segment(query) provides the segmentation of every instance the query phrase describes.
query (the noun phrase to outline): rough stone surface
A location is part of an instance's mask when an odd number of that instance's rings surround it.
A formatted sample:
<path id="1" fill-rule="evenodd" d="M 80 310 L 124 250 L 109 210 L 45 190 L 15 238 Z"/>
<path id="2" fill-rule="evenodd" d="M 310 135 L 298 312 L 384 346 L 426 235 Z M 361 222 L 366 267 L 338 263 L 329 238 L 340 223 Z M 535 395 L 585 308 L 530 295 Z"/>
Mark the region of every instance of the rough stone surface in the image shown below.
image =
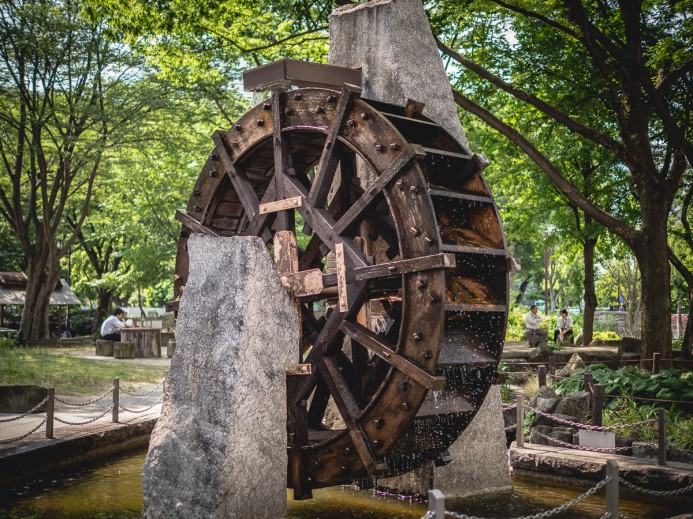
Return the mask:
<path id="1" fill-rule="evenodd" d="M 135 344 L 128 342 L 115 342 L 114 347 L 113 354 L 114 358 L 135 358 Z"/>
<path id="2" fill-rule="evenodd" d="M 562 371 L 566 373 L 571 373 L 578 370 L 583 369 L 587 366 L 579 354 L 575 353 L 571 357 L 567 363 L 564 367 Z"/>
<path id="3" fill-rule="evenodd" d="M 375 0 L 355 5 L 349 5 L 338 8 L 332 13 L 330 21 L 330 42 L 329 63 L 335 65 L 362 69 L 362 96 L 403 106 L 411 99 L 425 103 L 424 114 L 440 124 L 468 150 L 468 141 L 460 123 L 447 75 L 420 0 Z"/>
<path id="4" fill-rule="evenodd" d="M 548 386 L 541 386 L 538 390 L 534 397 L 529 400 L 528 405 L 531 407 L 536 407 L 538 399 L 542 398 L 545 399 L 556 399 L 559 397 L 552 388 Z"/>
<path id="5" fill-rule="evenodd" d="M 48 393 L 48 388 L 35 385 L 5 385 L 0 387 L 0 413 L 25 413 L 29 411 L 45 399 Z M 46 412 L 47 408 L 46 403 L 34 412 L 41 413 Z"/>
<path id="6" fill-rule="evenodd" d="M 248 237 L 213 237 L 194 235 L 189 239 L 190 273 L 180 305 L 176 329 L 177 350 L 171 362 L 162 414 L 153 433 L 142 476 L 144 496 L 143 516 L 148 519 L 205 517 L 210 518 L 250 517 L 272 519 L 286 515 L 286 391 L 285 370 L 297 367 L 299 324 L 290 299 L 283 289 L 269 254 L 261 239 Z"/>
<path id="7" fill-rule="evenodd" d="M 638 338 L 628 337 L 623 337 L 620 342 L 622 347 L 623 351 L 629 353 L 640 353 L 642 341 Z"/>
<path id="8" fill-rule="evenodd" d="M 433 480 L 435 488 L 440 489 L 448 498 L 459 498 L 472 495 L 509 489 L 512 485 L 507 455 L 506 440 L 499 385 L 492 385 L 483 403 L 471 423 L 449 449 L 453 461 L 444 467 L 435 467 Z"/>
<path id="9" fill-rule="evenodd" d="M 556 414 L 560 414 L 569 415 L 575 417 L 577 422 L 585 423 L 590 407 L 590 393 L 586 391 L 579 391 L 568 394 L 564 397 L 555 409 Z"/>
<path id="10" fill-rule="evenodd" d="M 172 358 L 175 352 L 176 348 L 176 340 L 174 339 L 170 339 L 167 344 L 167 356 L 168 358 Z"/>
<path id="11" fill-rule="evenodd" d="M 546 343 L 540 343 L 527 357 L 528 362 L 548 362 L 550 356 L 553 355 L 553 351 L 550 346 Z"/>
<path id="12" fill-rule="evenodd" d="M 394 490 L 394 489 L 411 494 L 427 495 L 428 491 L 432 489 L 431 482 L 434 476 L 434 466 L 433 462 L 427 462 L 417 469 L 398 476 L 385 478 L 377 478 L 376 482 L 377 486 Z"/>
<path id="13" fill-rule="evenodd" d="M 114 341 L 108 340 L 97 340 L 95 347 L 95 354 L 98 356 L 113 356 L 114 352 Z"/>
<path id="14" fill-rule="evenodd" d="M 575 339 L 575 347 L 583 346 L 584 344 L 584 337 L 582 333 L 579 333 Z"/>
<path id="15" fill-rule="evenodd" d="M 553 413 L 561 399 L 555 398 L 538 398 L 535 406 L 534 407 L 540 411 L 546 413 Z"/>
<path id="16" fill-rule="evenodd" d="M 637 442 L 632 442 L 633 454 L 635 457 L 655 459 L 658 459 L 658 444 L 651 442 Z M 693 452 L 677 448 L 667 443 L 666 454 L 667 461 L 672 461 L 693 464 Z"/>

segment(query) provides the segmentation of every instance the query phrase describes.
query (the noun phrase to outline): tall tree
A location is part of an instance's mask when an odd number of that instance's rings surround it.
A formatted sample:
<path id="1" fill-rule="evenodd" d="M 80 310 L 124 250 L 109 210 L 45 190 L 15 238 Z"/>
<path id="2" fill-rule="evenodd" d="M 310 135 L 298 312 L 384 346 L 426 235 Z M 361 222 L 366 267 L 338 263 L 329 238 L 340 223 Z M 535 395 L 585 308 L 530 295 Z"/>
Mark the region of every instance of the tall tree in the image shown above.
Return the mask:
<path id="1" fill-rule="evenodd" d="M 440 41 L 440 49 L 482 82 L 473 81 L 462 90 L 453 92 L 456 102 L 504 135 L 527 154 L 568 199 L 593 219 L 621 238 L 634 251 L 642 276 L 643 317 L 642 321 L 643 359 L 658 351 L 669 357 L 671 352 L 669 265 L 667 255 L 667 219 L 687 165 L 686 158 L 692 129 L 690 123 L 691 105 L 681 103 L 687 97 L 685 76 L 693 69 L 689 2 L 641 1 L 611 3 L 574 0 L 521 2 L 494 0 L 468 2 L 467 10 L 486 12 L 493 23 L 482 31 L 496 31 L 496 41 L 505 41 L 510 50 L 509 59 L 493 58 L 494 48 L 486 48 L 476 57 L 464 53 L 470 42 L 463 37 L 477 35 L 473 27 L 451 44 L 463 50 L 459 52 Z M 640 220 L 637 226 L 612 214 L 583 195 L 554 162 L 518 130 L 518 124 L 505 122 L 485 108 L 478 93 L 491 85 L 526 106 L 525 111 L 517 114 L 518 120 L 528 116 L 536 122 L 553 121 L 573 132 L 580 139 L 590 141 L 612 154 L 629 173 L 633 192 L 638 202 Z M 600 101 L 602 108 L 598 113 L 586 112 L 575 102 L 581 98 Z M 459 11 L 459 4 L 442 2 L 449 13 Z"/>
<path id="2" fill-rule="evenodd" d="M 59 278 L 59 262 L 74 243 L 87 216 L 96 177 L 106 149 L 117 144 L 136 127 L 139 118 L 156 104 L 163 91 L 147 81 L 144 69 L 132 60 L 127 46 L 111 44 L 107 38 L 108 28 L 103 22 L 89 20 L 80 2 L 71 0 L 16 0 L 0 4 L 0 154 L 5 174 L 0 177 L 0 216 L 9 223 L 20 243 L 26 260 L 27 287 L 21 325 L 21 339 L 26 340 L 48 336 L 48 302 Z M 59 248 L 56 236 L 64 231 L 66 206 L 68 201 L 80 207 L 71 233 Z"/>

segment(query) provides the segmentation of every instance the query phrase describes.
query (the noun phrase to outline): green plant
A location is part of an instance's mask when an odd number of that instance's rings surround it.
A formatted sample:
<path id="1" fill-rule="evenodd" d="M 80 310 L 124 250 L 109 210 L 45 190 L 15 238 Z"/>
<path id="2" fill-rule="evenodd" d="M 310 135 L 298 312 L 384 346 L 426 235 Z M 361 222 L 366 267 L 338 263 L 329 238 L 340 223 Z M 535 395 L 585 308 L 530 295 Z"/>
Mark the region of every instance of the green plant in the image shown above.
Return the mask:
<path id="1" fill-rule="evenodd" d="M 672 349 L 675 350 L 681 350 L 683 343 L 683 335 L 682 337 L 676 338 L 672 340 Z"/>
<path id="2" fill-rule="evenodd" d="M 600 331 L 593 332 L 593 340 L 607 341 L 608 340 L 620 340 L 621 338 L 616 332 L 609 330 L 604 330 Z"/>
<path id="3" fill-rule="evenodd" d="M 19 347 L 20 345 L 17 339 L 15 338 L 10 337 L 0 336 L 0 350 L 4 349 L 15 348 Z"/>

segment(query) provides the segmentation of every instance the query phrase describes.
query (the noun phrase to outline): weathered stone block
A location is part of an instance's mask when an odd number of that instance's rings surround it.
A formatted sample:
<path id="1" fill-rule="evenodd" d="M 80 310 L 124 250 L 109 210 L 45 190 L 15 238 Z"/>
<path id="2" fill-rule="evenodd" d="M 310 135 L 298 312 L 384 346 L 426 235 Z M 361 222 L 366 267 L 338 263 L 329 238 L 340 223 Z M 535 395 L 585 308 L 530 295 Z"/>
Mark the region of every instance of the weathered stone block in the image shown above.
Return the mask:
<path id="1" fill-rule="evenodd" d="M 284 290 L 262 239 L 251 237 L 214 237 L 194 235 L 188 240 L 190 272 L 180 304 L 176 327 L 177 350 L 171 362 L 162 412 L 152 436 L 142 478 L 144 497 L 143 516 L 148 519 L 201 517 L 210 518 L 252 517 L 272 519 L 285 516 L 287 475 L 286 392 L 285 370 L 298 367 L 299 323 L 291 300 Z"/>
<path id="2" fill-rule="evenodd" d="M 172 358 L 175 352 L 176 348 L 176 340 L 174 339 L 170 339 L 167 344 L 167 356 L 168 358 Z"/>
<path id="3" fill-rule="evenodd" d="M 135 344 L 126 342 L 115 342 L 114 345 L 114 349 L 113 354 L 114 358 L 135 358 Z"/>
<path id="4" fill-rule="evenodd" d="M 0 387 L 0 413 L 26 413 L 37 405 L 46 398 L 48 392 L 47 388 L 35 385 L 5 385 Z M 36 413 L 45 412 L 47 408 L 46 403 L 34 412 Z"/>
<path id="5" fill-rule="evenodd" d="M 569 415 L 575 417 L 577 422 L 584 423 L 589 412 L 591 399 L 589 391 L 577 391 L 570 394 L 563 398 L 554 411 L 559 414 Z"/>
<path id="6" fill-rule="evenodd" d="M 110 340 L 96 340 L 95 353 L 98 356 L 114 356 L 114 341 Z"/>

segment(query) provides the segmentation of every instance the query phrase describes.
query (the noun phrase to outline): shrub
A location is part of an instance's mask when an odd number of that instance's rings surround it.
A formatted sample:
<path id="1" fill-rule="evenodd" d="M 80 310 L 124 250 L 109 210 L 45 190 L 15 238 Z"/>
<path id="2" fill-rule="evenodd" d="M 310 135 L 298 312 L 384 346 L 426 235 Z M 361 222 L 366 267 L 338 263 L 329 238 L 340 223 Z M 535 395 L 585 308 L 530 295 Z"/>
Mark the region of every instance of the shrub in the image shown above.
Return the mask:
<path id="1" fill-rule="evenodd" d="M 593 334 L 593 340 L 607 341 L 610 340 L 620 340 L 621 338 L 616 332 L 609 330 L 603 331 L 595 331 Z"/>

